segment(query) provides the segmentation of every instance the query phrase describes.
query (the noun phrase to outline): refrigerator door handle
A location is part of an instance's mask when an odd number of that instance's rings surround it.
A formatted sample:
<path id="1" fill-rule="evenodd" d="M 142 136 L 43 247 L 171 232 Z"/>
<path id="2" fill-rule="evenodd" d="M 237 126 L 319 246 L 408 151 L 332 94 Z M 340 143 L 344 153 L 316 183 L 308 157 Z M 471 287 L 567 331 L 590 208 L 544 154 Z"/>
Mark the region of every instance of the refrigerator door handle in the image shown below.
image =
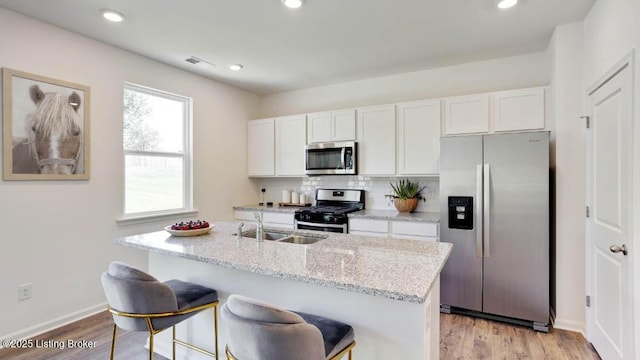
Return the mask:
<path id="1" fill-rule="evenodd" d="M 484 168 L 484 179 L 483 186 L 484 184 L 483 199 L 483 222 L 484 244 L 484 257 L 489 258 L 490 256 L 490 227 L 491 219 L 490 215 L 491 205 L 491 190 L 490 186 L 491 182 L 491 178 L 490 165 L 485 163 Z"/>
<path id="2" fill-rule="evenodd" d="M 483 243 L 482 239 L 483 235 L 482 203 L 483 203 L 483 165 L 477 165 L 476 174 L 476 196 L 475 211 L 476 235 L 476 258 L 483 258 Z"/>

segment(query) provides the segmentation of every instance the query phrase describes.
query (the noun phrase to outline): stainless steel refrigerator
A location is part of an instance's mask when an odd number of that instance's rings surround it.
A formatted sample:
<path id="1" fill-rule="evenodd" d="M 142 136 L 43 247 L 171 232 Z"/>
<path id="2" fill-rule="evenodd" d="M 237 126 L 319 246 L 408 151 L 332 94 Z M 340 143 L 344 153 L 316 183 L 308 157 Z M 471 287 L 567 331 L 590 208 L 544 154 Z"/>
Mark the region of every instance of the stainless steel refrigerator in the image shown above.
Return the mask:
<path id="1" fill-rule="evenodd" d="M 549 194 L 549 131 L 506 134 L 447 137 L 441 138 L 441 165 L 440 184 L 441 216 L 440 241 L 453 243 L 453 250 L 441 274 L 441 300 L 443 312 L 456 311 L 532 325 L 535 330 L 547 331 L 550 317 L 549 223 L 550 219 Z"/>

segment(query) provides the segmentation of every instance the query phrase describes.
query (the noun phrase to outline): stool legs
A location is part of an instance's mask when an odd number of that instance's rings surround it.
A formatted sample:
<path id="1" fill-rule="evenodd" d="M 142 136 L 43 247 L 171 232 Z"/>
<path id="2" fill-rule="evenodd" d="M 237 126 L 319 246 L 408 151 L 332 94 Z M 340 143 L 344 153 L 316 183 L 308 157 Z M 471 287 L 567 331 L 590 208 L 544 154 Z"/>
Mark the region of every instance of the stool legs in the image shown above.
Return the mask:
<path id="1" fill-rule="evenodd" d="M 111 345 L 110 356 L 110 360 L 113 360 L 114 356 L 115 345 L 116 337 L 117 327 L 114 322 L 114 326 L 113 328 Z"/>

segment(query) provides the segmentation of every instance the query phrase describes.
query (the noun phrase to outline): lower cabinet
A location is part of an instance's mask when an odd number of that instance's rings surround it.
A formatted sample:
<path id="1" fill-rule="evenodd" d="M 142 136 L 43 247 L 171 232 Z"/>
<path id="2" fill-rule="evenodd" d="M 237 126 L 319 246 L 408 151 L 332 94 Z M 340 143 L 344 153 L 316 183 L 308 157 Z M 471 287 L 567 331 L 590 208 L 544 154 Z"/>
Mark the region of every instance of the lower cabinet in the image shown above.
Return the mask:
<path id="1" fill-rule="evenodd" d="M 262 212 L 263 216 L 263 225 L 267 227 L 283 228 L 290 229 L 294 229 L 294 213 L 270 212 Z M 234 213 L 235 220 L 240 221 L 247 223 L 256 223 L 256 220 L 254 216 L 255 211 L 236 210 Z"/>
<path id="2" fill-rule="evenodd" d="M 405 239 L 435 241 L 439 241 L 438 228 L 438 224 L 434 223 L 422 222 L 398 221 L 363 219 L 354 218 L 349 220 L 349 234 L 360 235 L 388 237 Z"/>
<path id="3" fill-rule="evenodd" d="M 348 232 L 349 234 L 358 235 L 375 236 L 384 237 L 388 237 L 389 233 L 389 221 L 385 220 L 354 219 L 349 219 L 349 225 Z"/>
<path id="4" fill-rule="evenodd" d="M 391 229 L 391 237 L 396 238 L 401 238 L 419 240 L 439 241 L 438 230 L 438 225 L 433 223 L 411 222 L 392 221 L 390 225 Z"/>

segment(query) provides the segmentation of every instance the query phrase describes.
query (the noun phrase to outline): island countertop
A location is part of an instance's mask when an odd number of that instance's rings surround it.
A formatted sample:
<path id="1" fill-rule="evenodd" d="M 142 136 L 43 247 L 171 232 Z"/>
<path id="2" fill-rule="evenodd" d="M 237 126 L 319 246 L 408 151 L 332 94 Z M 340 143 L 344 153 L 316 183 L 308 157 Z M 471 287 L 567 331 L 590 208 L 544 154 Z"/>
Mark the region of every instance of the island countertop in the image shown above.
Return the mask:
<path id="1" fill-rule="evenodd" d="M 269 276 L 310 283 L 322 286 L 413 303 L 423 303 L 437 279 L 451 251 L 452 244 L 426 241 L 382 238 L 366 236 L 296 230 L 295 233 L 328 236 L 324 240 L 307 245 L 276 242 L 267 240 L 259 242 L 251 238 L 237 238 L 234 234 L 237 229 L 237 222 L 217 222 L 209 234 L 193 237 L 175 237 L 164 231 L 124 237 L 114 240 L 118 244 L 167 255 L 175 256 Z M 283 231 L 279 229 L 265 227 L 265 231 Z M 244 230 L 256 227 L 247 225 Z"/>

